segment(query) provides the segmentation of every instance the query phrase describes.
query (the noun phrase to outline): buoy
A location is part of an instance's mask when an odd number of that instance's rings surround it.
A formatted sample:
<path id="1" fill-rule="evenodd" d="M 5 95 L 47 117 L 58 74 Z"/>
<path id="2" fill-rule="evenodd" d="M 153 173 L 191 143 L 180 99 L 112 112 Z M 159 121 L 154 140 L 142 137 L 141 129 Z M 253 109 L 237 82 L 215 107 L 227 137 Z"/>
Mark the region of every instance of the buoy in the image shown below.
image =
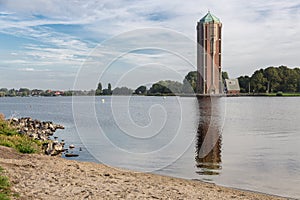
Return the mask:
<path id="1" fill-rule="evenodd" d="M 102 103 L 105 103 L 105 99 L 101 99 Z"/>
<path id="2" fill-rule="evenodd" d="M 82 148 L 80 146 L 79 151 L 82 151 Z"/>
<path id="3" fill-rule="evenodd" d="M 166 99 L 168 97 L 164 96 L 163 99 Z"/>
<path id="4" fill-rule="evenodd" d="M 72 149 L 73 148 L 74 148 L 76 147 L 72 144 L 68 147 Z"/>

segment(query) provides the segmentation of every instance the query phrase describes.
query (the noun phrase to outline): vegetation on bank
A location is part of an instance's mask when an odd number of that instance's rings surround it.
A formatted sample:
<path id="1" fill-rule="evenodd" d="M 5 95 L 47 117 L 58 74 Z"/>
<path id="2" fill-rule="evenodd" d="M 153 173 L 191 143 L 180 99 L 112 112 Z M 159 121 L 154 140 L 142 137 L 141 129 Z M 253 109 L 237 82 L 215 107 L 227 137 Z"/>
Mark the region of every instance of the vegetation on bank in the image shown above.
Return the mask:
<path id="1" fill-rule="evenodd" d="M 17 96 L 90 96 L 97 95 L 95 96 L 106 95 L 147 95 L 151 96 L 174 95 L 188 95 L 196 93 L 197 71 L 190 71 L 181 82 L 169 80 L 164 80 L 153 83 L 149 89 L 144 85 L 139 86 L 135 90 L 125 87 L 117 87 L 112 90 L 112 86 L 109 82 L 106 89 L 102 87 L 102 83 L 98 83 L 97 88 L 87 91 L 73 91 L 71 90 L 67 91 L 37 90 L 39 89 L 30 90 L 26 88 L 20 88 L 19 90 L 3 88 L 0 89 L 0 96 L 8 96 L 12 97 Z M 238 78 L 241 90 L 241 93 L 248 93 L 249 95 L 260 96 L 299 96 L 300 90 L 300 68 L 291 69 L 285 66 L 278 67 L 269 67 L 265 69 L 261 69 L 254 72 L 253 76 L 241 76 Z M 223 83 L 225 84 L 224 80 L 229 79 L 228 72 L 222 72 Z"/>
<path id="2" fill-rule="evenodd" d="M 243 93 L 239 96 L 260 96 L 264 97 L 262 96 L 267 97 L 300 97 L 300 93 L 288 93 L 278 92 L 276 93 L 249 93 L 251 94 L 247 93 Z"/>
<path id="3" fill-rule="evenodd" d="M 0 200 L 8 200 L 12 199 L 9 197 L 19 197 L 19 194 L 15 193 L 11 191 L 11 185 L 9 179 L 4 173 L 4 169 L 0 166 Z"/>
<path id="4" fill-rule="evenodd" d="M 42 142 L 37 140 L 33 140 L 27 136 L 25 135 L 20 134 L 12 127 L 10 125 L 7 121 L 6 122 L 4 118 L 0 113 L 0 145 L 3 146 L 10 147 L 16 149 L 18 152 L 27 154 L 36 153 L 40 152 L 42 148 Z"/>
<path id="5" fill-rule="evenodd" d="M 11 195 L 10 187 L 10 183 L 8 178 L 7 177 L 3 175 L 3 169 L 0 165 L 0 200 L 9 200 Z"/>
<path id="6" fill-rule="evenodd" d="M 251 77 L 247 76 L 241 76 L 238 78 L 241 90 L 241 93 L 264 93 L 269 94 L 266 96 L 273 96 L 275 95 L 280 96 L 281 92 L 283 94 L 281 96 L 299 96 L 295 93 L 300 93 L 300 68 L 296 68 L 292 69 L 285 66 L 281 66 L 277 67 L 269 67 L 265 69 L 256 70 Z"/>
<path id="7" fill-rule="evenodd" d="M 0 145 L 2 146 L 11 147 L 17 150 L 18 152 L 23 153 L 35 153 L 40 151 L 42 146 L 42 144 L 38 141 L 31 140 L 28 136 L 22 135 L 20 134 L 12 127 L 10 125 L 5 119 L 3 114 L 0 113 Z M 3 174 L 3 169 L 0 165 L 0 200 L 10 200 L 12 196 L 18 197 L 18 194 L 14 193 L 11 192 L 9 179 Z"/>

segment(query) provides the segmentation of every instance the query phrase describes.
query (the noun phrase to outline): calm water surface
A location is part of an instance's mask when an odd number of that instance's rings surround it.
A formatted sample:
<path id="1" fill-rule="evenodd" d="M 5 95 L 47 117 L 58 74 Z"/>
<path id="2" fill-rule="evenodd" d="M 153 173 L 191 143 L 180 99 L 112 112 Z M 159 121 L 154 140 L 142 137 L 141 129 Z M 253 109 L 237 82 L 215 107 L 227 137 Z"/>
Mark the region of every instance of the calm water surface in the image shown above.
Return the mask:
<path id="1" fill-rule="evenodd" d="M 227 186 L 284 196 L 300 198 L 300 103 L 299 98 L 269 98 L 265 97 L 221 98 L 217 100 L 173 97 L 112 97 L 96 97 L 95 101 L 87 97 L 78 97 L 72 107 L 72 97 L 55 97 L 51 98 L 39 97 L 29 97 L 27 98 L 0 98 L 0 111 L 7 116 L 23 117 L 28 116 L 42 120 L 48 120 L 64 125 L 66 129 L 58 131 L 56 135 L 61 139 L 65 139 L 68 144 L 84 148 L 77 159 L 86 161 L 101 162 L 115 166 L 142 171 L 151 171 L 155 173 L 184 178 L 203 180 Z M 73 151 L 77 152 L 78 147 Z"/>

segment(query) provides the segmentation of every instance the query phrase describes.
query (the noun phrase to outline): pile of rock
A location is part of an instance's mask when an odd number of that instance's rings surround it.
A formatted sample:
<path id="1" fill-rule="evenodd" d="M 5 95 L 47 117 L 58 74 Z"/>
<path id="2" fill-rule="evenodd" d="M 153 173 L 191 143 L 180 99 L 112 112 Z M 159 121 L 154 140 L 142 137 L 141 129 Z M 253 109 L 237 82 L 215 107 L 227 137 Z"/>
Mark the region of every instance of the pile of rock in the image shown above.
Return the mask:
<path id="1" fill-rule="evenodd" d="M 64 142 L 59 142 L 55 139 L 56 140 L 50 140 L 50 136 L 54 136 L 53 135 L 57 129 L 63 129 L 65 128 L 61 125 L 55 124 L 49 121 L 45 121 L 33 120 L 33 119 L 29 117 L 24 117 L 26 118 L 19 118 L 21 119 L 13 118 L 12 118 L 8 120 L 11 125 L 17 129 L 20 134 L 24 134 L 27 135 L 33 139 L 37 140 L 44 141 L 43 146 L 43 148 L 46 154 L 54 156 L 55 155 L 60 155 L 64 150 Z"/>

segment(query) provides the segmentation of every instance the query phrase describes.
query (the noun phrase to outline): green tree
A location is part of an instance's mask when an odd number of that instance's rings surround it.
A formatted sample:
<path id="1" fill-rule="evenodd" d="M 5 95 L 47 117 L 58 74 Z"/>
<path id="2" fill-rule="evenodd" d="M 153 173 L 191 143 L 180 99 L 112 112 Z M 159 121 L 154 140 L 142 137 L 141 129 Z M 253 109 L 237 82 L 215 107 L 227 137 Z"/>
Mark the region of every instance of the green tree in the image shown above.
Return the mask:
<path id="1" fill-rule="evenodd" d="M 14 89 L 10 89 L 8 92 L 8 96 L 14 97 L 15 95 L 16 97 L 17 91 Z"/>
<path id="2" fill-rule="evenodd" d="M 3 97 L 7 95 L 8 93 L 8 89 L 6 88 L 1 88 L 0 91 L 0 97 Z"/>
<path id="3" fill-rule="evenodd" d="M 267 80 L 267 84 L 269 85 L 269 91 L 267 92 L 277 92 L 278 90 L 279 84 L 280 86 L 281 79 L 278 73 L 278 69 L 277 69 L 274 67 L 268 67 L 268 68 L 264 70 L 264 75 Z"/>
<path id="4" fill-rule="evenodd" d="M 73 92 L 69 90 L 70 91 L 65 91 L 63 95 L 64 96 L 72 96 L 73 94 Z"/>
<path id="5" fill-rule="evenodd" d="M 296 68 L 294 69 L 297 75 L 297 92 L 300 92 L 300 68 Z"/>
<path id="6" fill-rule="evenodd" d="M 251 88 L 253 88 L 253 92 L 260 93 L 265 93 L 267 89 L 267 80 L 264 76 L 264 70 L 263 69 L 255 71 L 251 78 L 250 83 L 251 81 Z"/>
<path id="7" fill-rule="evenodd" d="M 152 85 L 153 86 L 149 89 L 148 93 L 152 95 L 155 94 L 177 94 L 182 93 L 182 89 L 183 85 L 182 83 L 175 81 L 168 80 L 164 81 L 160 81 Z"/>
<path id="8" fill-rule="evenodd" d="M 108 88 L 107 89 L 103 89 L 103 90 L 102 94 L 105 95 L 112 95 L 112 89 L 110 88 L 112 88 L 110 83 L 108 83 Z"/>
<path id="9" fill-rule="evenodd" d="M 254 73 L 250 78 L 251 86 L 251 90 L 253 91 L 262 93 L 267 92 L 280 92 L 278 91 L 285 92 L 300 92 L 300 69 L 298 68 L 293 69 L 289 68 L 286 66 L 280 66 L 278 67 L 269 67 L 265 69 L 261 69 L 254 72 Z M 242 76 L 238 78 L 239 80 L 240 85 L 241 89 L 241 92 L 245 92 L 248 91 L 247 86 L 249 79 L 247 76 Z"/>
<path id="10" fill-rule="evenodd" d="M 97 96 L 102 94 L 103 90 L 102 92 L 102 86 L 101 82 L 99 82 L 97 88 L 95 92 L 95 96 L 96 94 Z"/>
<path id="11" fill-rule="evenodd" d="M 194 93 L 196 92 L 197 78 L 197 71 L 192 71 L 188 73 L 185 77 L 183 81 L 182 92 L 188 94 Z"/>
<path id="12" fill-rule="evenodd" d="M 110 83 L 108 83 L 108 91 L 110 95 L 112 92 L 112 87 Z"/>
<path id="13" fill-rule="evenodd" d="M 20 88 L 19 91 L 20 95 L 23 96 L 28 96 L 30 94 L 30 90 L 27 88 Z"/>
<path id="14" fill-rule="evenodd" d="M 120 88 L 118 87 L 114 89 L 112 94 L 115 95 L 132 95 L 133 91 L 133 90 L 126 87 L 122 87 Z"/>
<path id="15" fill-rule="evenodd" d="M 228 73 L 224 71 L 222 71 L 222 80 L 229 79 Z"/>
<path id="16" fill-rule="evenodd" d="M 152 95 L 153 94 L 170 94 L 172 93 L 170 89 L 165 86 L 158 83 L 154 83 L 156 84 L 153 84 L 151 88 L 149 89 L 148 93 Z"/>
<path id="17" fill-rule="evenodd" d="M 298 88 L 298 82 L 299 78 L 297 70 L 288 68 L 289 67 L 284 66 L 280 66 L 278 69 L 278 73 L 281 80 L 279 84 L 279 89 L 277 90 L 284 92 L 296 92 Z"/>
<path id="18" fill-rule="evenodd" d="M 240 92 L 243 93 L 250 93 L 249 87 L 250 83 L 250 77 L 248 76 L 240 76 L 238 79 L 240 87 Z"/>
<path id="19" fill-rule="evenodd" d="M 0 91 L 6 93 L 8 92 L 8 89 L 6 88 L 1 88 Z"/>
<path id="20" fill-rule="evenodd" d="M 145 86 L 140 86 L 135 90 L 135 94 L 146 94 L 147 90 L 147 87 Z"/>

